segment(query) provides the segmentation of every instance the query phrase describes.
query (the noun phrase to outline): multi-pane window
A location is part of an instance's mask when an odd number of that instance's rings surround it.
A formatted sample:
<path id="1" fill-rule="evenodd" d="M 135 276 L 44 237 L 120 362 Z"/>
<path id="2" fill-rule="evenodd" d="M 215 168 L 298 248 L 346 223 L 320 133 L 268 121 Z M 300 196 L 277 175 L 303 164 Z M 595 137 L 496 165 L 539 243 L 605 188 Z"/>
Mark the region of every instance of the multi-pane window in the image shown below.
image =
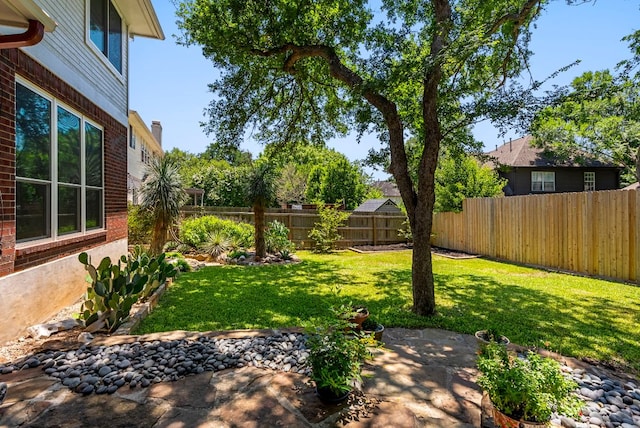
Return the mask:
<path id="1" fill-rule="evenodd" d="M 595 181 L 595 172 L 584 172 L 584 190 L 587 191 L 594 191 L 596 190 Z"/>
<path id="2" fill-rule="evenodd" d="M 543 171 L 531 171 L 531 180 L 532 186 L 531 188 L 533 192 L 555 192 L 555 172 Z"/>
<path id="3" fill-rule="evenodd" d="M 16 240 L 23 241 L 45 238 L 54 238 L 64 234 L 82 232 L 90 229 L 103 227 L 103 131 L 80 115 L 63 106 L 55 99 L 42 94 L 26 85 L 16 83 Z"/>
<path id="4" fill-rule="evenodd" d="M 122 33 L 122 20 L 118 12 L 110 0 L 90 0 L 89 5 L 89 37 L 94 44 L 105 56 L 118 72 L 122 73 L 122 52 L 123 48 Z"/>

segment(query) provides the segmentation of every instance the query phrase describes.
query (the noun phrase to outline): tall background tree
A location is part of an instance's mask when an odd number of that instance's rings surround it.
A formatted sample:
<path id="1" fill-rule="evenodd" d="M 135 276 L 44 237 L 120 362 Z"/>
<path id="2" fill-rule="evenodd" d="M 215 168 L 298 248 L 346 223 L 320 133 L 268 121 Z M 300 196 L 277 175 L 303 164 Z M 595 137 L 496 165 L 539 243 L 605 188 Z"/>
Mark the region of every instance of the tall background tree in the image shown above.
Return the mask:
<path id="1" fill-rule="evenodd" d="M 177 167 L 169 157 L 154 158 L 145 171 L 146 177 L 140 190 L 141 198 L 141 208 L 150 210 L 153 214 L 154 224 L 150 249 L 153 254 L 160 254 L 166 241 L 168 230 L 174 220 L 178 218 L 180 208 L 187 198 Z"/>
<path id="2" fill-rule="evenodd" d="M 508 78 L 518 75 L 528 57 L 529 26 L 547 2 L 542 0 L 383 0 L 379 3 L 359 0 L 192 0 L 182 2 L 178 8 L 179 25 L 183 31 L 182 43 L 202 45 L 203 52 L 222 72 L 222 77 L 210 86 L 217 96 L 210 104 L 208 130 L 225 144 L 238 144 L 248 129 L 255 129 L 256 138 L 269 143 L 296 141 L 322 142 L 354 128 L 361 133 L 372 131 L 386 144 L 390 158 L 390 168 L 401 194 L 414 238 L 412 266 L 413 311 L 421 315 L 434 315 L 436 307 L 430 243 L 434 203 L 435 171 L 441 144 L 452 141 L 455 131 L 470 124 L 478 118 L 475 106 L 496 93 Z M 416 136 L 422 147 L 417 177 L 414 181 L 409 172 L 404 140 L 407 135 Z"/>
<path id="3" fill-rule="evenodd" d="M 637 76 L 615 75 L 609 70 L 594 72 L 587 72 L 573 80 L 570 91 L 553 106 L 546 107 L 537 114 L 532 125 L 532 133 L 538 146 L 543 147 L 554 153 L 560 159 L 569 159 L 580 163 L 589 158 L 595 158 L 607 163 L 612 163 L 624 167 L 621 183 L 626 184 L 640 180 L 640 81 Z"/>

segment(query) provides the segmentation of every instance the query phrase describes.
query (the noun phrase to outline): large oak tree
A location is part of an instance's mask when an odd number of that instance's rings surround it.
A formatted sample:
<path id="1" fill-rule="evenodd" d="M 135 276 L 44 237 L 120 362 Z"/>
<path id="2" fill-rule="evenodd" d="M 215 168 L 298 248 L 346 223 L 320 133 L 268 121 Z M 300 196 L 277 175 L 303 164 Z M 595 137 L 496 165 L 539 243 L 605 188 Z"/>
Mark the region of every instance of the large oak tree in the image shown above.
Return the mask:
<path id="1" fill-rule="evenodd" d="M 414 240 L 412 267 L 413 311 L 420 315 L 432 315 L 436 309 L 430 242 L 434 201 L 434 177 L 440 146 L 459 130 L 476 120 L 475 108 L 502 87 L 507 78 L 518 76 L 528 57 L 529 26 L 546 4 L 546 0 L 387 0 L 368 2 L 364 0 L 192 0 L 182 2 L 178 8 L 179 25 L 183 32 L 181 43 L 201 45 L 204 53 L 222 72 L 221 78 L 210 86 L 216 97 L 209 107 L 208 130 L 215 134 L 216 141 L 236 146 L 249 132 L 256 138 L 268 143 L 284 143 L 294 141 L 323 141 L 351 130 L 377 133 L 390 155 L 390 167 L 406 208 Z M 423 144 L 417 178 L 411 179 L 404 142 L 411 135 Z"/>

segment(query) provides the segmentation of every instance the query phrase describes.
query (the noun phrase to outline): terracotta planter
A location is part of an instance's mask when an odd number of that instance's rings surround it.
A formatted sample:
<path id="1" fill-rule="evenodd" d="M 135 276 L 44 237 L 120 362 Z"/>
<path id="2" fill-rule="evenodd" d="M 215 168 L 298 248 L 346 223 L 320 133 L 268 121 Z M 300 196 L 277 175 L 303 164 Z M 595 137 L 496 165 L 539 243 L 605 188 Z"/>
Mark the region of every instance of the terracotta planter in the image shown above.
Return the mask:
<path id="1" fill-rule="evenodd" d="M 490 343 L 487 336 L 487 331 L 485 330 L 480 330 L 475 333 L 475 336 L 478 343 L 478 345 L 485 345 L 489 343 Z M 499 343 L 504 345 L 508 345 L 510 344 L 510 340 L 505 336 L 500 336 L 500 340 Z"/>
<path id="2" fill-rule="evenodd" d="M 358 325 L 354 328 L 357 332 L 362 330 L 362 324 L 369 316 L 369 312 L 367 308 L 365 307 L 354 307 L 354 311 L 357 311 L 355 317 L 355 318 L 348 319 L 350 323 Z"/>
<path id="3" fill-rule="evenodd" d="M 547 426 L 547 423 L 532 422 L 517 420 L 510 417 L 506 415 L 493 406 L 493 413 L 494 425 L 498 428 L 542 428 Z"/>

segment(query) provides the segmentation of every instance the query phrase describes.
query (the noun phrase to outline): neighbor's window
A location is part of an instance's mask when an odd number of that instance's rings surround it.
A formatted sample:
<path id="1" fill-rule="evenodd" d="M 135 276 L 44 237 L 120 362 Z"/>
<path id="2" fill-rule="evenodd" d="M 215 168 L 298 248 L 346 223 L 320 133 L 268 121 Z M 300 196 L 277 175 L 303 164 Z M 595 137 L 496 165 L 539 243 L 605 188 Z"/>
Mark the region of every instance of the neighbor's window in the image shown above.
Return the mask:
<path id="1" fill-rule="evenodd" d="M 587 191 L 594 191 L 596 190 L 595 183 L 595 172 L 584 172 L 584 190 Z"/>
<path id="2" fill-rule="evenodd" d="M 118 12 L 113 5 L 111 0 L 90 0 L 89 5 L 89 35 L 91 40 L 94 44 L 117 70 L 122 74 L 122 51 L 123 47 L 122 36 L 122 20 Z"/>
<path id="3" fill-rule="evenodd" d="M 551 192 L 555 191 L 555 172 L 541 171 L 532 171 L 531 182 L 532 180 L 532 192 Z"/>
<path id="4" fill-rule="evenodd" d="M 132 126 L 129 126 L 129 147 L 133 149 L 137 148 L 136 147 L 136 137 Z"/>
<path id="5" fill-rule="evenodd" d="M 101 129 L 89 122 L 82 116 L 59 104 L 58 100 L 20 83 L 16 83 L 16 238 L 19 242 L 44 238 L 52 238 L 69 233 L 80 232 L 103 226 L 103 133 Z"/>

